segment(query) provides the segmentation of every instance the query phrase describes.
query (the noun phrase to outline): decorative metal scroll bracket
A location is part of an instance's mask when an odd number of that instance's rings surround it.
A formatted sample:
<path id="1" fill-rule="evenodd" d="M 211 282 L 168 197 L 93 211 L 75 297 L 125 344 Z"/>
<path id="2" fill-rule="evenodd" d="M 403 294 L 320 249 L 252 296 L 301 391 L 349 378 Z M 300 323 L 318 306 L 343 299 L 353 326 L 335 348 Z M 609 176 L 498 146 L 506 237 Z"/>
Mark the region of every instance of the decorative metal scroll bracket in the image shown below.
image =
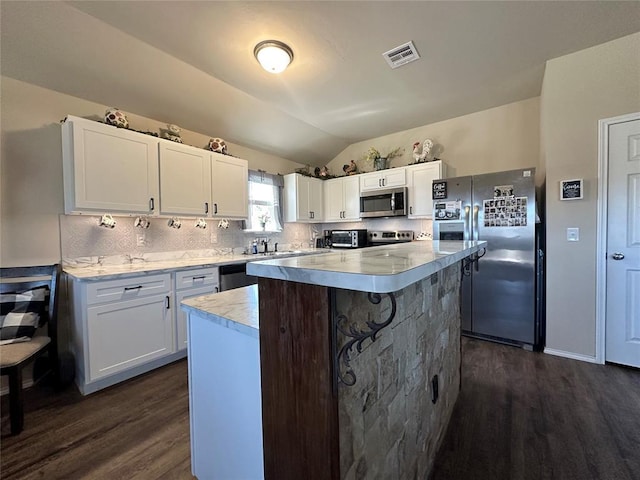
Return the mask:
<path id="1" fill-rule="evenodd" d="M 471 267 L 474 263 L 477 272 L 479 268 L 479 259 L 483 257 L 486 253 L 486 248 L 483 247 L 481 253 L 478 253 L 469 257 L 464 258 L 462 264 L 462 275 L 467 276 L 471 276 Z"/>
<path id="2" fill-rule="evenodd" d="M 385 321 L 380 323 L 372 321 L 366 321 L 367 330 L 358 328 L 357 326 L 352 324 L 347 326 L 349 320 L 344 314 L 337 314 L 335 317 L 334 332 L 338 331 L 347 337 L 352 338 L 341 347 L 334 360 L 334 368 L 339 382 L 347 386 L 353 386 L 356 382 L 356 376 L 350 365 L 352 351 L 355 346 L 358 353 L 361 353 L 363 342 L 368 339 L 375 341 L 379 332 L 390 324 L 396 316 L 396 300 L 393 293 L 386 293 L 391 302 L 391 312 L 389 316 Z M 382 300 L 381 294 L 377 293 L 367 293 L 368 301 L 375 305 L 380 304 Z"/>

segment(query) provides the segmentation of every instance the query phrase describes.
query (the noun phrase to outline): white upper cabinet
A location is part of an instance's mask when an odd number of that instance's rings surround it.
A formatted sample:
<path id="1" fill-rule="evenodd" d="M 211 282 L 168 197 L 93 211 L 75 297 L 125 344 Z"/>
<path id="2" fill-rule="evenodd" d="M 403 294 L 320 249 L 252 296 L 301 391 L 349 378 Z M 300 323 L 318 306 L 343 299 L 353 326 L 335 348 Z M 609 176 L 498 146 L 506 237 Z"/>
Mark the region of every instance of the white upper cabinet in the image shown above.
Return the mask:
<path id="1" fill-rule="evenodd" d="M 432 218 L 433 207 L 432 192 L 432 181 L 446 176 L 446 165 L 441 161 L 423 163 L 406 167 L 407 174 L 408 196 L 408 218 Z"/>
<path id="2" fill-rule="evenodd" d="M 237 219 L 242 218 L 247 218 L 248 214 L 248 161 L 226 155 L 211 152 L 212 206 L 210 210 L 210 214 L 216 217 L 233 218 Z"/>
<path id="3" fill-rule="evenodd" d="M 96 213 L 100 212 L 156 214 L 159 191 L 158 166 L 158 139 L 151 136 L 72 116 L 68 116 L 62 127 L 63 165 L 65 200 L 65 213 Z"/>
<path id="4" fill-rule="evenodd" d="M 399 167 L 401 168 L 396 168 L 367 173 L 359 175 L 360 179 L 360 190 L 362 191 L 405 186 L 407 182 L 406 177 L 405 167 Z"/>
<path id="5" fill-rule="evenodd" d="M 188 215 L 207 216 L 212 209 L 211 198 L 211 152 L 168 141 L 161 141 L 159 148 L 160 176 L 160 215 Z"/>
<path id="6" fill-rule="evenodd" d="M 232 218 L 246 218 L 248 214 L 248 161 L 168 141 L 160 141 L 160 174 L 161 194 L 160 211 L 161 215 L 189 215 Z"/>
<path id="7" fill-rule="evenodd" d="M 324 192 L 325 204 L 324 215 L 325 221 L 356 221 L 360 219 L 359 199 L 360 187 L 360 179 L 356 176 L 348 176 L 324 181 Z"/>
<path id="8" fill-rule="evenodd" d="M 323 221 L 324 196 L 323 191 L 323 181 L 318 179 L 295 173 L 284 176 L 284 184 L 285 222 L 305 222 L 310 223 Z"/>

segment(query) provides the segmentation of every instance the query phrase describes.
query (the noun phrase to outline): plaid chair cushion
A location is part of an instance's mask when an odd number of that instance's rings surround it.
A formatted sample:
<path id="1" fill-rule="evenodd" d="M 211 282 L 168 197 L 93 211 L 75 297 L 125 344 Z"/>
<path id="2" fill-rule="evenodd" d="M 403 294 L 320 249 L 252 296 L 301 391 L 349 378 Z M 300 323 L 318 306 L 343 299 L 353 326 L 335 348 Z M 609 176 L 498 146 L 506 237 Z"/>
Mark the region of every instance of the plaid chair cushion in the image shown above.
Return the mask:
<path id="1" fill-rule="evenodd" d="M 29 341 L 35 333 L 37 328 L 43 326 L 47 320 L 47 314 L 49 295 L 49 288 L 44 286 L 21 292 L 0 294 L 0 345 Z"/>

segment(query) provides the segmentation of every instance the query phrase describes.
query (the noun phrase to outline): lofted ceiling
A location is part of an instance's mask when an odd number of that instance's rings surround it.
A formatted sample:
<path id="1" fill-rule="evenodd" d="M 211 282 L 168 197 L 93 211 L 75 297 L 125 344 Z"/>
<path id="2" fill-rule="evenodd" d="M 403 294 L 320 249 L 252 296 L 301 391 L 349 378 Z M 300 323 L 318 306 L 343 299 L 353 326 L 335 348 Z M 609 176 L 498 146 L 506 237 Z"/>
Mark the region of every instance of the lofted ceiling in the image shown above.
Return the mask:
<path id="1" fill-rule="evenodd" d="M 428 124 L 540 95 L 545 61 L 640 31 L 640 2 L 628 1 L 443 1 L 282 1 L 128 1 L 30 2 L 1 1 L 1 67 L 3 75 L 195 131 L 313 166 L 325 164 L 351 143 Z M 284 41 L 294 50 L 295 60 L 285 72 L 277 76 L 261 70 L 253 55 L 253 47 L 265 38 Z M 412 40 L 422 59 L 392 70 L 382 57 L 382 53 Z"/>

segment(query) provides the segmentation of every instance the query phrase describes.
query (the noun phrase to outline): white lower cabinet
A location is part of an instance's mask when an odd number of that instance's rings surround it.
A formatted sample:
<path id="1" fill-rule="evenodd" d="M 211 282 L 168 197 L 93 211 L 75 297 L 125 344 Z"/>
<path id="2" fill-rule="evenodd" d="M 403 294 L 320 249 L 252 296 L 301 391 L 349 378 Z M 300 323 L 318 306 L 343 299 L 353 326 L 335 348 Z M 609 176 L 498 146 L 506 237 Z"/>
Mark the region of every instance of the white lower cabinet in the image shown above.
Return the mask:
<path id="1" fill-rule="evenodd" d="M 115 280 L 93 281 L 74 280 L 69 290 L 71 305 L 71 348 L 76 358 L 76 382 L 81 393 L 88 394 L 148 371 L 185 356 L 185 351 L 176 351 L 174 311 L 176 309 L 171 274 L 144 275 Z"/>
<path id="2" fill-rule="evenodd" d="M 177 272 L 175 273 L 176 295 L 176 348 L 178 351 L 187 349 L 187 314 L 180 307 L 180 303 L 186 299 L 219 292 L 219 275 L 217 266 L 212 268 L 199 269 Z"/>
<path id="3" fill-rule="evenodd" d="M 88 281 L 73 280 L 69 289 L 71 304 L 71 348 L 76 358 L 76 382 L 81 393 L 88 394 L 185 357 L 187 353 L 187 335 L 186 316 L 179 305 L 183 299 L 217 292 L 219 285 L 218 267 L 206 267 L 159 274 L 143 274 L 125 279 Z"/>
<path id="4" fill-rule="evenodd" d="M 165 295 L 158 295 L 92 306 L 87 309 L 87 344 L 89 379 L 93 381 L 114 374 L 168 355 L 174 351 L 170 291 Z"/>

